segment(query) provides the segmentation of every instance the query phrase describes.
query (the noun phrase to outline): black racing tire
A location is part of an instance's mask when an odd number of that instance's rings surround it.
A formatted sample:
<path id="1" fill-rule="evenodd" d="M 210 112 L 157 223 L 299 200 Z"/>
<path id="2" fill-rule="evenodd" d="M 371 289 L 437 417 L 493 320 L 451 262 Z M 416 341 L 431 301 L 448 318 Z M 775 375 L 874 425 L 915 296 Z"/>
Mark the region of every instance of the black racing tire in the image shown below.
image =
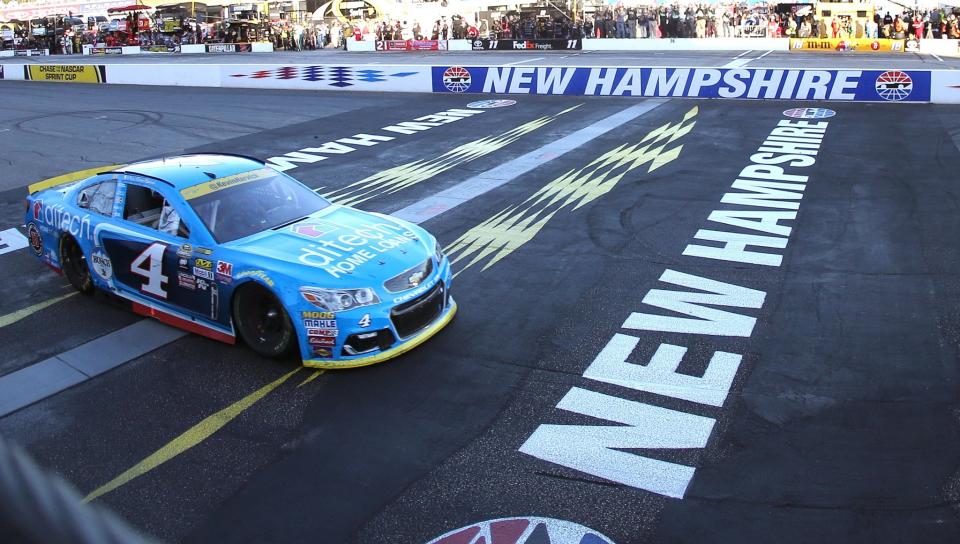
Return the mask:
<path id="1" fill-rule="evenodd" d="M 232 310 L 233 320 L 237 333 L 249 347 L 262 356 L 270 358 L 283 358 L 290 355 L 296 345 L 296 334 L 289 317 L 283 305 L 271 291 L 257 283 L 248 283 L 238 288 L 233 298 Z"/>
<path id="2" fill-rule="evenodd" d="M 82 249 L 74 238 L 69 235 L 64 235 L 60 241 L 60 259 L 63 273 L 71 284 L 75 288 L 80 292 L 85 294 L 89 294 L 93 292 L 94 288 L 91 271 Z"/>

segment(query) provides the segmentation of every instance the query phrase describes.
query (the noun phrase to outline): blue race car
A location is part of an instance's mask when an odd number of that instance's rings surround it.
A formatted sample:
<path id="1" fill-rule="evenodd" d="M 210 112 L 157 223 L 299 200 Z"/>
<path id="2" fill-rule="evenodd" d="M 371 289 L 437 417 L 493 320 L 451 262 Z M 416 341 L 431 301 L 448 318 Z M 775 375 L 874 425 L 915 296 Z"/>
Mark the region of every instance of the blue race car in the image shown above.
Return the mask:
<path id="1" fill-rule="evenodd" d="M 418 226 L 387 216 L 332 204 L 296 180 L 254 159 L 223 154 L 194 154 L 132 164 L 95 174 L 79 181 L 60 178 L 30 187 L 25 223 L 33 253 L 85 294 L 97 288 L 130 301 L 133 311 L 220 341 L 234 343 L 238 336 L 259 354 L 272 358 L 299 352 L 305 367 L 340 368 L 373 364 L 404 353 L 431 337 L 453 319 L 457 306 L 450 294 L 451 267 L 435 238 Z"/>

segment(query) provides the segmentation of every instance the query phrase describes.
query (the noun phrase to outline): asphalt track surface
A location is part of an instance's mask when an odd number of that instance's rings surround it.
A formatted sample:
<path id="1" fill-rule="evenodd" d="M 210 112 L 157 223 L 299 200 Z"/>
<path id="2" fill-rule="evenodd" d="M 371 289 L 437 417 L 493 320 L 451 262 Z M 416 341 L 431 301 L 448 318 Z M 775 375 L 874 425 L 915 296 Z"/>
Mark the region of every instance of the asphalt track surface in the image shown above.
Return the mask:
<path id="1" fill-rule="evenodd" d="M 148 533 L 173 542 L 422 542 L 475 521 L 526 514 L 575 521 L 619 542 L 960 542 L 960 323 L 958 150 L 960 109 L 947 106 L 837 103 L 806 186 L 780 266 L 758 266 L 682 255 L 714 210 L 787 109 L 809 105 L 800 102 L 601 99 L 514 96 L 517 103 L 287 172 L 327 193 L 401 165 L 447 156 L 446 167 L 391 195 L 375 192 L 359 208 L 390 213 L 640 104 L 649 110 L 561 156 L 546 155 L 536 169 L 424 223 L 456 258 L 456 241 L 505 209 L 532 209 L 529 198 L 545 187 L 573 188 L 588 164 L 669 124 L 677 137 L 659 157 L 599 170 L 624 175 L 582 204 L 561 205 L 542 228 L 498 260 L 464 258 L 452 289 L 461 309 L 452 325 L 402 358 L 367 368 L 322 374 L 258 357 L 246 349 L 189 335 L 98 377 L 0 419 L 0 433 L 26 447 L 39 461 L 87 494 L 173 445 L 194 444 L 95 499 Z M 71 170 L 183 151 L 224 151 L 269 157 L 452 108 L 463 108 L 478 97 L 315 93 L 110 86 L 64 90 L 55 84 L 5 83 L 6 109 L 0 122 L 0 152 L 7 191 L 0 193 L 0 230 L 21 225 L 25 183 Z M 556 407 L 573 387 L 717 421 L 704 448 L 632 449 L 627 452 L 697 468 L 683 499 L 673 498 L 572 470 L 517 451 L 541 424 L 617 425 Z M 0 255 L 0 341 L 4 350 L 0 376 L 122 328 L 140 319 L 95 297 L 73 296 L 7 324 L 12 313 L 69 292 L 65 281 L 43 269 L 26 249 Z M 736 310 L 757 319 L 750 337 L 725 337 L 622 329 L 632 311 L 675 315 L 640 302 L 668 268 L 767 293 L 761 308 Z M 744 355 L 726 401 L 718 407 L 588 379 L 582 374 L 617 332 L 638 339 L 631 361 L 644 364 L 662 342 L 688 347 L 680 372 L 700 377 L 715 350 Z M 451 150 L 538 120 L 537 126 L 511 142 L 501 138 L 472 160 Z M 178 113 L 149 118 L 161 95 Z M 265 389 L 262 398 L 228 415 L 223 410 Z"/>
<path id="2" fill-rule="evenodd" d="M 491 51 L 484 52 L 460 51 L 380 52 L 350 52 L 329 48 L 320 51 L 231 54 L 150 54 L 127 56 L 78 56 L 16 57 L 2 59 L 6 63 L 50 63 L 73 64 L 77 63 L 180 64 L 335 64 L 366 65 L 403 64 L 498 65 L 604 66 L 724 67 L 777 68 L 884 69 L 894 66 L 903 69 L 960 69 L 960 58 L 911 53 L 835 52 L 794 52 L 745 49 L 741 51 L 513 51 L 509 52 Z"/>

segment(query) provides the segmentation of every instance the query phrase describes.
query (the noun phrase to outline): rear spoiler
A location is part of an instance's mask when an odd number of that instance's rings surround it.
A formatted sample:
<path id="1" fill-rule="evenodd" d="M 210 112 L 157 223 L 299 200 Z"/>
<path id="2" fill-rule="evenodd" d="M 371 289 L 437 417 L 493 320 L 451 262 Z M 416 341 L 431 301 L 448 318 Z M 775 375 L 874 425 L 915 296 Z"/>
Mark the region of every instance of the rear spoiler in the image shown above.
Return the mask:
<path id="1" fill-rule="evenodd" d="M 32 195 L 37 192 L 84 179 L 103 172 L 107 172 L 118 168 L 122 168 L 125 165 L 106 165 L 78 171 L 49 178 L 29 185 L 28 188 L 28 193 Z"/>

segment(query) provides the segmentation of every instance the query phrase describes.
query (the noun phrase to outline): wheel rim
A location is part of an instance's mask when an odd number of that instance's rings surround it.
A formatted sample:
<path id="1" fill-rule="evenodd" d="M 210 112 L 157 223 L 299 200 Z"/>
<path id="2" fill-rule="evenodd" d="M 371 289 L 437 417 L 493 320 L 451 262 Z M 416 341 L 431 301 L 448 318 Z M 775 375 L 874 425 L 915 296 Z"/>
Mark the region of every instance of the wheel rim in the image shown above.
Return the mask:
<path id="1" fill-rule="evenodd" d="M 285 332 L 284 314 L 282 309 L 273 297 L 259 292 L 241 313 L 249 316 L 242 320 L 246 325 L 248 336 L 254 338 L 262 346 L 275 347 L 282 342 Z"/>
<path id="2" fill-rule="evenodd" d="M 64 269 L 70 279 L 72 279 L 78 287 L 82 287 L 86 282 L 86 278 L 85 274 L 87 271 L 85 258 L 78 244 L 72 240 L 68 239 L 65 243 L 66 246 L 63 257 L 64 263 Z"/>

